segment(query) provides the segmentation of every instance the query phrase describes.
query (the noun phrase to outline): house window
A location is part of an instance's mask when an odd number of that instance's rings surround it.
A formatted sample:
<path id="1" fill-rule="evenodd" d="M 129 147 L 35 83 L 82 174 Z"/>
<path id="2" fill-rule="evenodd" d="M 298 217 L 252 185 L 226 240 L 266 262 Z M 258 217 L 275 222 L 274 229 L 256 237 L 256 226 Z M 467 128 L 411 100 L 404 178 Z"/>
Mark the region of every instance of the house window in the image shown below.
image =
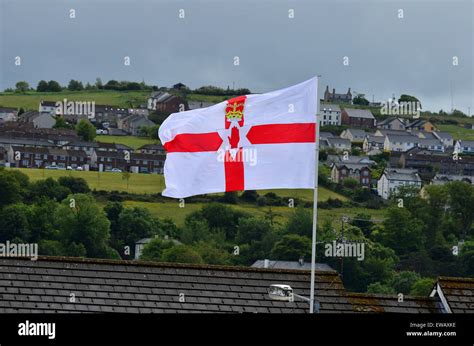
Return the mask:
<path id="1" fill-rule="evenodd" d="M 368 176 L 369 174 L 369 172 L 368 171 L 364 171 L 362 172 L 363 176 Z"/>

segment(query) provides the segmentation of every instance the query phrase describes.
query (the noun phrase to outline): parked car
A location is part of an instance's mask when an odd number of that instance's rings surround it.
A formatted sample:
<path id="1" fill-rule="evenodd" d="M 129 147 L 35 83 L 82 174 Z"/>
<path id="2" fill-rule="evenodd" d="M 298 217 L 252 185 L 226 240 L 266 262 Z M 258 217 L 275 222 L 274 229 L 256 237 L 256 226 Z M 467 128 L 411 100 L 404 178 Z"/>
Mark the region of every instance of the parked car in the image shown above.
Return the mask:
<path id="1" fill-rule="evenodd" d="M 74 169 L 70 166 L 67 166 L 66 170 L 72 170 Z"/>
<path id="2" fill-rule="evenodd" d="M 79 171 L 83 171 L 83 167 L 79 166 L 75 168 L 77 169 L 75 170 Z"/>
<path id="3" fill-rule="evenodd" d="M 60 168 L 58 166 L 54 165 L 49 165 L 44 168 L 46 169 L 55 170 L 59 170 Z"/>
<path id="4" fill-rule="evenodd" d="M 110 172 L 121 173 L 122 171 L 122 170 L 117 168 L 114 168 L 110 169 L 104 171 L 106 172 Z"/>

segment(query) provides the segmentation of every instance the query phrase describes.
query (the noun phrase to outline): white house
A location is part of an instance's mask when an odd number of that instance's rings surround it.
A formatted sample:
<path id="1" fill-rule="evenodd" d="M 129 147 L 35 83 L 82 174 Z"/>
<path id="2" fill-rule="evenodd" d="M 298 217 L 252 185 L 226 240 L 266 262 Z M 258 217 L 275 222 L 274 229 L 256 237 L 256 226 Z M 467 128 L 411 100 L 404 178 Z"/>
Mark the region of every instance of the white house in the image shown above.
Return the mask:
<path id="1" fill-rule="evenodd" d="M 421 179 L 418 174 L 416 170 L 387 168 L 379 179 L 377 183 L 377 189 L 378 195 L 385 199 L 389 199 L 394 193 L 398 192 L 398 189 L 402 186 L 415 186 L 421 189 Z"/>
<path id="2" fill-rule="evenodd" d="M 340 126 L 341 124 L 341 110 L 338 104 L 328 104 L 322 103 L 320 106 L 320 118 L 319 120 L 320 126 L 329 125 L 336 125 Z"/>
<path id="3" fill-rule="evenodd" d="M 474 141 L 466 140 L 459 140 L 458 143 L 459 152 L 464 153 L 474 153 Z"/>
<path id="4" fill-rule="evenodd" d="M 39 105 L 39 109 L 38 112 L 41 113 L 48 113 L 52 115 L 55 115 L 56 113 L 56 101 L 47 101 L 41 100 Z"/>
<path id="5" fill-rule="evenodd" d="M 444 152 L 445 148 L 443 142 L 437 139 L 420 138 L 419 140 L 418 138 L 418 147 L 429 150 L 430 151 Z"/>
<path id="6" fill-rule="evenodd" d="M 5 122 L 13 122 L 17 120 L 18 110 L 15 108 L 0 107 L 0 123 Z"/>
<path id="7" fill-rule="evenodd" d="M 385 138 L 384 145 L 384 151 L 391 152 L 389 151 L 405 152 L 411 149 L 417 145 L 419 138 L 415 136 L 409 135 L 399 135 L 387 134 Z"/>
<path id="8" fill-rule="evenodd" d="M 454 145 L 454 141 L 453 136 L 446 132 L 432 132 L 433 135 L 442 142 L 445 147 L 453 147 Z"/>

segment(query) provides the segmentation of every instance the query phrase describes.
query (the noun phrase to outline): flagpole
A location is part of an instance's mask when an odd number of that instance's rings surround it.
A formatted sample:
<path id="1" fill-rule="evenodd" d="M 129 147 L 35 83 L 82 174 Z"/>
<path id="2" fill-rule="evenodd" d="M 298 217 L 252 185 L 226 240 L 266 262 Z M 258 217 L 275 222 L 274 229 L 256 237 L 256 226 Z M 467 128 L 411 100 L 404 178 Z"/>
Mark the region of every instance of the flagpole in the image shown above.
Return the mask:
<path id="1" fill-rule="evenodd" d="M 319 96 L 319 81 L 321 76 L 319 74 L 317 77 L 317 100 L 316 123 L 316 132 L 315 155 L 315 183 L 313 195 L 313 213 L 312 236 L 312 246 L 311 269 L 311 275 L 310 298 L 310 313 L 314 313 L 315 303 L 315 277 L 316 255 L 317 223 L 317 213 L 318 191 L 318 183 L 319 149 L 319 131 L 320 133 L 319 124 L 320 101 Z M 316 310 L 316 312 L 319 312 L 319 305 Z"/>

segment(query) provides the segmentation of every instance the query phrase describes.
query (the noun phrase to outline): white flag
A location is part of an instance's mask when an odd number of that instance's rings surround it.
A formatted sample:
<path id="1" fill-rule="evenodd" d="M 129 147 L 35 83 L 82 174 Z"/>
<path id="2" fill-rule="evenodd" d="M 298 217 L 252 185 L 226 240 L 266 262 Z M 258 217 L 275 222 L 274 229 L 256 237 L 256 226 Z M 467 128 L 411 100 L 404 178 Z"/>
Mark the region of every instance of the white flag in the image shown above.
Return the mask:
<path id="1" fill-rule="evenodd" d="M 289 188 L 315 188 L 315 150 L 317 99 L 317 77 L 297 85 L 264 94 L 257 94 L 237 97 L 210 107 L 171 114 L 163 123 L 159 130 L 159 137 L 167 152 L 164 170 L 166 188 L 161 195 L 176 198 L 183 198 L 195 195 L 228 191 Z"/>

